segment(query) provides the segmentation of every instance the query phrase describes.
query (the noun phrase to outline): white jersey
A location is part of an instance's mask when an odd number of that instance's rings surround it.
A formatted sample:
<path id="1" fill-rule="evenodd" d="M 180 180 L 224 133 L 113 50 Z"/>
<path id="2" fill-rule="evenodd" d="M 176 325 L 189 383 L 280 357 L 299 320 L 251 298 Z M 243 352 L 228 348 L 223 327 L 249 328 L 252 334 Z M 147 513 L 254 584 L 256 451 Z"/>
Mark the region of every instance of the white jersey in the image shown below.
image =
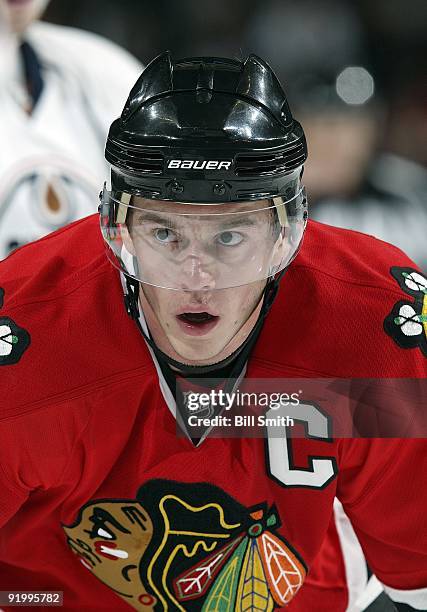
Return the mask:
<path id="1" fill-rule="evenodd" d="M 9 56 L 16 66 L 8 66 L 8 76 L 0 90 L 0 260 L 17 246 L 38 238 L 74 220 L 95 212 L 98 204 L 98 194 L 107 175 L 107 165 L 104 159 L 104 145 L 109 126 L 120 114 L 130 90 L 143 68 L 131 55 L 114 44 L 96 35 L 80 30 L 35 21 L 27 31 L 24 38 L 33 48 L 41 65 L 44 87 L 32 114 L 26 114 L 24 102 L 23 70 L 18 50 Z"/>

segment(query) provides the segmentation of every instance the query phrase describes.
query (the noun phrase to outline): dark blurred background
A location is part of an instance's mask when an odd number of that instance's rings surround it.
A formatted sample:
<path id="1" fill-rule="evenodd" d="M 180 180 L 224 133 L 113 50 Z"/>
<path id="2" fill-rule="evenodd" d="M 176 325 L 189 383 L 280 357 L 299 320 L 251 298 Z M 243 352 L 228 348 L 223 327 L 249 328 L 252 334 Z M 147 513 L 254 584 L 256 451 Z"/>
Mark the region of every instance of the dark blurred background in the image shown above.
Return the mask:
<path id="1" fill-rule="evenodd" d="M 145 64 L 163 50 L 170 49 L 174 56 L 216 55 L 242 58 L 251 52 L 259 54 L 271 64 L 284 84 L 294 115 L 302 122 L 307 134 L 309 154 L 305 178 L 312 206 L 312 216 L 326 222 L 367 232 L 402 247 L 422 268 L 427 269 L 427 250 L 425 243 L 427 228 L 427 35 L 427 0 L 217 0 L 208 3 L 202 0 L 157 1 L 139 0 L 52 0 L 43 19 L 54 23 L 78 27 L 98 33 L 120 44 Z M 110 85 L 114 88 L 114 74 Z"/>

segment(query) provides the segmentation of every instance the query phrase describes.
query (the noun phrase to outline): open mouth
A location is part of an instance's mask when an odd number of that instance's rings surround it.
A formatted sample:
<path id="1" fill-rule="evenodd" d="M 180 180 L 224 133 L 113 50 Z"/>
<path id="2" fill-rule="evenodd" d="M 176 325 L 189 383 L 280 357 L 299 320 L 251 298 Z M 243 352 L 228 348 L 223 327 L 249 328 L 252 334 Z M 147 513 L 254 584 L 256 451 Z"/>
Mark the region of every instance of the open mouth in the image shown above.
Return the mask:
<path id="1" fill-rule="evenodd" d="M 212 330 L 218 322 L 220 317 L 212 315 L 207 312 L 184 312 L 176 316 L 182 330 L 191 335 L 202 335 Z"/>
<path id="2" fill-rule="evenodd" d="M 177 317 L 184 322 L 188 322 L 192 324 L 205 323 L 218 317 L 215 317 L 206 312 L 202 312 L 198 313 L 183 313 Z"/>

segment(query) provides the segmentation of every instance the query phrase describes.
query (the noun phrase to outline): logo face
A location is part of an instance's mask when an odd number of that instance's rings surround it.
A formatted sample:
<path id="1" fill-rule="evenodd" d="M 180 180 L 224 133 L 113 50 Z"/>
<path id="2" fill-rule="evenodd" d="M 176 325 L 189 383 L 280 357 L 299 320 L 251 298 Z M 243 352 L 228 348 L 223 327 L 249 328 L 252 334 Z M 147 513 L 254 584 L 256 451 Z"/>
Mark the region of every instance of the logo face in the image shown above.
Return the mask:
<path id="1" fill-rule="evenodd" d="M 112 589 L 132 607 L 141 612 L 172 612 L 228 611 L 255 610 L 269 612 L 287 605 L 304 582 L 306 571 L 305 563 L 278 532 L 281 524 L 276 507 L 263 502 L 251 507 L 244 506 L 221 489 L 209 483 L 183 483 L 155 478 L 143 484 L 134 499 L 107 499 L 91 500 L 80 510 L 77 520 L 71 525 L 62 525 L 70 548 L 85 568 Z"/>
<path id="2" fill-rule="evenodd" d="M 173 159 L 168 162 L 168 168 L 173 169 L 181 169 L 204 170 L 229 170 L 232 163 L 231 161 L 207 160 L 181 160 Z"/>

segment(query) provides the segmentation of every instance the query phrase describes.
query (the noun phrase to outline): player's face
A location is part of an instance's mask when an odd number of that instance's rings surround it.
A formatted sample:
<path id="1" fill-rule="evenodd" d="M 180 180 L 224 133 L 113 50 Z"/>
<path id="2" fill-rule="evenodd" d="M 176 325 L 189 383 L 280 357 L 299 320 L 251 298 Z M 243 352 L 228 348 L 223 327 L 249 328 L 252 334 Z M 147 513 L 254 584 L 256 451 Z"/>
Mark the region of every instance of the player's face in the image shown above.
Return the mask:
<path id="1" fill-rule="evenodd" d="M 32 21 L 40 17 L 50 0 L 0 0 L 0 20 L 4 21 L 9 28 L 9 29 L 18 34 L 22 33 Z"/>
<path id="2" fill-rule="evenodd" d="M 250 224 L 247 220 L 248 214 L 239 215 L 243 211 L 248 211 L 248 204 L 227 205 L 227 211 L 237 214 L 232 218 L 233 227 L 221 228 L 224 207 L 220 205 L 209 207 L 209 212 L 214 214 L 210 220 L 203 217 L 207 206 L 179 205 L 182 217 L 164 222 L 168 212 L 168 204 L 163 202 L 160 210 L 156 210 L 159 220 L 144 210 L 139 214 L 138 209 L 132 212 L 135 230 L 129 225 L 134 254 L 146 278 L 160 276 L 166 279 L 168 272 L 173 275 L 173 285 L 183 289 L 166 289 L 142 282 L 142 305 L 150 330 L 159 348 L 174 358 L 187 363 L 204 364 L 221 360 L 236 349 L 245 339 L 256 321 L 260 306 L 260 300 L 266 280 L 247 281 L 256 277 L 256 271 L 263 268 L 265 255 L 258 246 L 272 240 L 272 229 L 269 220 L 270 211 L 255 214 Z M 236 272 L 242 285 L 224 288 L 224 282 L 232 278 L 236 281 Z M 133 197 L 133 205 L 145 209 L 148 201 Z M 258 209 L 269 204 L 257 202 L 254 206 Z M 146 214 L 146 221 L 139 218 Z"/>

